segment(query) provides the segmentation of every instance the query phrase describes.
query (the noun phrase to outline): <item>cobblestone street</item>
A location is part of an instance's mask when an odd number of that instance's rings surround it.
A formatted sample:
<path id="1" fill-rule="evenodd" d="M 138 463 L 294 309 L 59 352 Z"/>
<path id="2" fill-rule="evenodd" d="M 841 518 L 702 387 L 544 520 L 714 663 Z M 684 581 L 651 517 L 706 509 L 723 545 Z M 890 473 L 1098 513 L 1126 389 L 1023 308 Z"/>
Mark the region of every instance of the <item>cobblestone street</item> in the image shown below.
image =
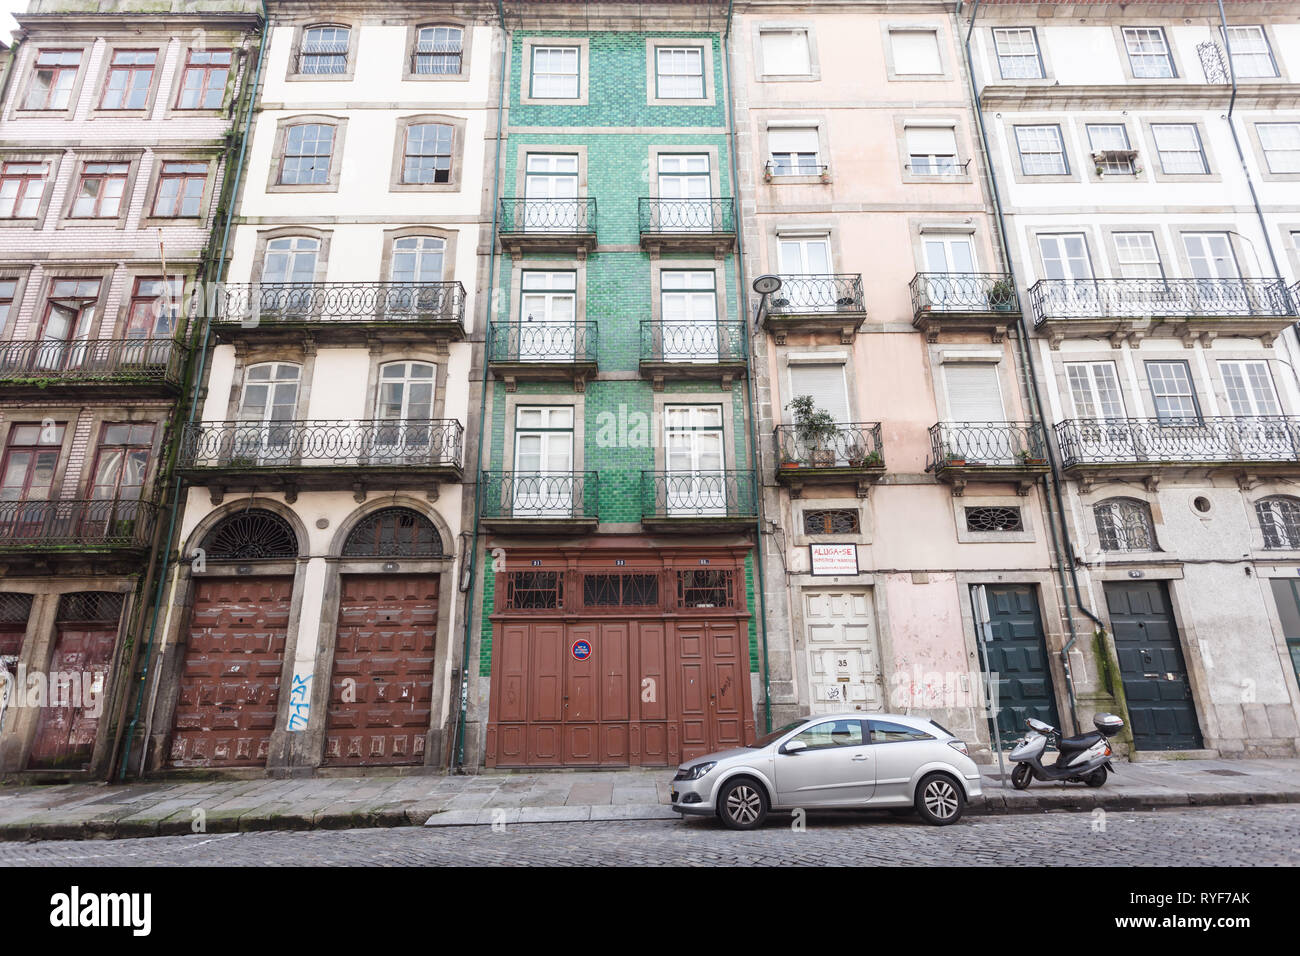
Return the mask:
<path id="1" fill-rule="evenodd" d="M 0 844 L 0 866 L 213 866 L 378 865 L 382 866 L 503 865 L 920 865 L 1058 865 L 1119 866 L 1300 865 L 1300 806 L 1267 806 L 1133 812 L 1062 813 L 972 818 L 950 828 L 936 828 L 882 814 L 812 816 L 804 832 L 793 831 L 788 820 L 777 817 L 756 833 L 730 832 L 711 820 L 506 825 L 500 832 L 487 826 L 216 834 L 109 841 L 58 841 Z"/>

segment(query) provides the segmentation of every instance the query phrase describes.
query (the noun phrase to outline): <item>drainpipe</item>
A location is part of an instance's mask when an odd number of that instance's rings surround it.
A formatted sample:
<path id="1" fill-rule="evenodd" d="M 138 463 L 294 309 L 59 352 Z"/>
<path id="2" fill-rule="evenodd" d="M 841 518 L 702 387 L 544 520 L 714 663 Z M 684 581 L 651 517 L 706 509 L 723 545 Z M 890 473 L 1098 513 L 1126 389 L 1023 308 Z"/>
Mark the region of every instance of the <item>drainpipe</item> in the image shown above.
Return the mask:
<path id="1" fill-rule="evenodd" d="M 507 63 L 512 55 L 512 37 L 506 22 L 502 0 L 495 0 L 500 24 L 505 36 L 499 74 L 496 146 L 491 211 L 492 220 L 489 271 L 484 329 L 484 345 L 480 394 L 478 449 L 474 464 L 476 470 L 475 479 L 473 530 L 466 556 L 469 589 L 466 593 L 459 712 L 455 741 L 454 771 L 463 772 L 465 749 L 465 726 L 467 721 L 471 640 L 474 609 L 475 570 L 479 536 L 482 500 L 483 477 L 477 471 L 483 455 L 488 390 L 487 351 L 489 344 L 487 327 L 491 320 L 492 304 L 494 300 L 497 252 L 497 210 L 500 199 L 499 195 L 501 158 L 504 147 L 502 139 Z"/>
<path id="2" fill-rule="evenodd" d="M 753 384 L 749 324 L 748 291 L 744 261 L 742 208 L 739 190 L 734 93 L 730 74 L 731 34 L 734 0 L 728 0 L 727 18 L 723 36 L 723 70 L 727 91 L 728 130 L 732 189 L 736 215 L 738 295 L 743 306 L 741 310 L 746 344 L 745 354 L 747 366 L 745 387 L 750 404 L 748 430 L 756 512 L 755 581 L 759 604 L 759 627 L 764 684 L 764 721 L 765 733 L 772 730 L 771 683 L 768 647 L 767 614 L 765 595 L 763 552 L 764 518 L 762 474 L 756 430 L 759 412 L 757 397 Z"/>
<path id="3" fill-rule="evenodd" d="M 1051 473 L 1044 477 L 1044 487 L 1055 502 L 1060 525 L 1059 531 L 1049 512 L 1048 524 L 1051 534 L 1066 616 L 1069 638 L 1060 653 L 1072 719 L 1077 730 L 1076 698 L 1068 655 L 1079 639 L 1070 605 L 1066 577 L 1067 569 L 1079 611 L 1094 623 L 1098 630 L 1105 632 L 1105 624 L 1085 603 L 1071 553 L 1072 548 L 1067 515 L 1061 490 L 1060 466 L 1052 443 L 1047 433 L 1047 419 L 1038 385 L 1037 369 L 1022 308 L 1017 321 L 1017 335 L 1022 347 L 1018 350 L 1023 373 L 1028 382 L 1032 409 L 1035 417 L 1044 430 L 1045 446 Z M 1000 193 L 974 68 L 971 41 L 980 1 L 975 0 L 963 45 L 970 88 L 985 159 L 986 174 L 996 218 L 998 238 L 1006 265 L 1013 282 L 1018 288 Z"/>
<path id="4" fill-rule="evenodd" d="M 135 705 L 132 718 L 126 732 L 123 753 L 119 767 L 118 780 L 125 780 L 129 762 L 132 740 L 140 718 L 167 576 L 171 568 L 171 547 L 181 503 L 182 479 L 178 474 L 174 479 L 162 565 L 158 575 L 150 627 L 144 650 L 145 657 L 138 681 Z M 227 263 L 228 242 L 243 173 L 253 114 L 256 106 L 269 32 L 269 16 L 265 0 L 261 0 L 262 22 L 256 69 L 250 92 L 246 100 L 245 121 L 227 207 L 219 257 L 215 272 L 223 278 Z M 197 360 L 186 424 L 192 424 L 197 411 L 199 393 L 205 371 L 210 328 L 211 310 L 204 308 L 204 326 L 197 353 Z M 180 437 L 173 437 L 173 450 L 179 448 Z M 140 771 L 142 776 L 144 768 L 142 759 Z M 228 180 L 231 170 L 227 168 L 226 175 Z"/>

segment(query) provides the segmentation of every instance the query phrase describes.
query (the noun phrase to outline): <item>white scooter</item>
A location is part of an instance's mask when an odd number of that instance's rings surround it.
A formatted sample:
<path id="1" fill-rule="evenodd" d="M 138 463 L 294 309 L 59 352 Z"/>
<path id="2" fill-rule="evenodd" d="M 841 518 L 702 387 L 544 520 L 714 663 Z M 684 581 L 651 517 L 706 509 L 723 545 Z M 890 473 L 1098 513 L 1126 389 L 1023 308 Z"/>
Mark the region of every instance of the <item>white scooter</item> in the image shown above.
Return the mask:
<path id="1" fill-rule="evenodd" d="M 1108 772 L 1115 772 L 1110 760 L 1112 753 L 1108 739 L 1119 733 L 1124 725 L 1122 719 L 1113 714 L 1099 713 L 1094 718 L 1095 731 L 1072 738 L 1063 738 L 1056 728 L 1032 718 L 1025 720 L 1030 733 L 1010 752 L 1009 759 L 1017 764 L 1011 774 L 1012 785 L 1019 790 L 1026 789 L 1032 780 L 1084 782 L 1091 787 L 1100 787 L 1106 782 Z M 1059 757 L 1054 764 L 1045 765 L 1040 761 L 1048 743 L 1054 738 Z"/>

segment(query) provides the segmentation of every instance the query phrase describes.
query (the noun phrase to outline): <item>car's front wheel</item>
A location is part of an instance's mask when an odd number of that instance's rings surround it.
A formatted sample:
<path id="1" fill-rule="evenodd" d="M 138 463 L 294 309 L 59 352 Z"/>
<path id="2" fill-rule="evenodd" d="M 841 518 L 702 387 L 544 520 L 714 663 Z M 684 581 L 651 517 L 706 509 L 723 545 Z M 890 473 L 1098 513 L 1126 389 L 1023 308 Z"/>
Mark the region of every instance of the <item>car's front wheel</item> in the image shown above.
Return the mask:
<path id="1" fill-rule="evenodd" d="M 942 773 L 934 773 L 923 778 L 916 791 L 915 806 L 918 813 L 927 823 L 938 826 L 945 826 L 957 822 L 961 817 L 964 806 L 964 794 L 960 785 L 947 775 Z"/>
<path id="2" fill-rule="evenodd" d="M 752 779 L 743 777 L 726 782 L 722 787 L 718 798 L 717 811 L 723 823 L 727 828 L 739 830 L 752 830 L 761 826 L 766 817 L 769 807 L 768 798 L 762 786 Z"/>

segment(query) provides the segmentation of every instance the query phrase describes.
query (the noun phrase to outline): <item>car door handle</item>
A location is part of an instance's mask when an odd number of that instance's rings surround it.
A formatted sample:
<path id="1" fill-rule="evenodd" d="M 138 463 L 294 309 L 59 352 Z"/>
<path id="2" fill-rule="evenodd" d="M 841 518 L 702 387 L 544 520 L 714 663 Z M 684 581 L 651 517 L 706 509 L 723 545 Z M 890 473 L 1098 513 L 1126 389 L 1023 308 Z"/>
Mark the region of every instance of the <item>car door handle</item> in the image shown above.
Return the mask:
<path id="1" fill-rule="evenodd" d="M 858 754 L 850 758 L 854 761 L 864 761 L 868 759 L 868 754 Z"/>

